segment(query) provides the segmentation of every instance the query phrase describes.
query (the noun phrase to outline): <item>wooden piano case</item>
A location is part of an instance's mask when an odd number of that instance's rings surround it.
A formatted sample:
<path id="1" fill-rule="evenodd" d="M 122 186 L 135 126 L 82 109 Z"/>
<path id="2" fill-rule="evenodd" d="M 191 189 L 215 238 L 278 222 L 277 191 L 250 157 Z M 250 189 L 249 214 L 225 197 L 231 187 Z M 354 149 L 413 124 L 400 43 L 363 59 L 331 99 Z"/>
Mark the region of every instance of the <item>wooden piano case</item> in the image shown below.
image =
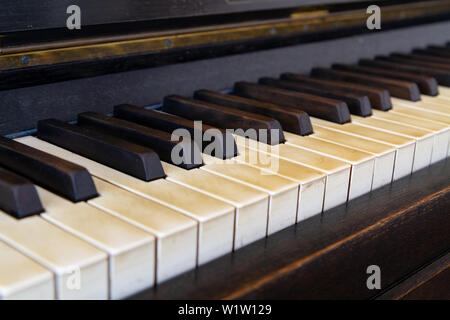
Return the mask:
<path id="1" fill-rule="evenodd" d="M 132 299 L 450 299 L 450 161 L 443 161 L 364 196 L 286 229 L 160 285 L 132 297 Z M 368 289 L 366 282 L 368 278 L 367 266 L 379 265 L 381 273 L 381 289 Z"/>

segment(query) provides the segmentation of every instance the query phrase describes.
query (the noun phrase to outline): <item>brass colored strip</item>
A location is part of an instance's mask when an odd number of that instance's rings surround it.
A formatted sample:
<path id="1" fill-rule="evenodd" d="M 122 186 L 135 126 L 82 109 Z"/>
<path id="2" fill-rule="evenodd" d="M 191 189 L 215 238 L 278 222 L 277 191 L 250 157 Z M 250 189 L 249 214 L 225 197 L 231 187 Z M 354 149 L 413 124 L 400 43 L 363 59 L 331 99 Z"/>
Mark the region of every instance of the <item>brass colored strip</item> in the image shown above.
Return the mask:
<path id="1" fill-rule="evenodd" d="M 186 33 L 172 34 L 136 39 L 91 44 L 69 47 L 64 47 L 46 50 L 30 51 L 0 55 L 0 71 L 5 70 L 78 61 L 89 61 L 106 58 L 130 55 L 161 52 L 174 49 L 187 48 L 209 44 L 221 44 L 258 39 L 273 38 L 279 36 L 289 36 L 314 31 L 330 30 L 343 27 L 365 26 L 368 15 L 364 10 L 338 13 L 315 17 L 289 19 L 281 21 L 256 25 L 224 28 Z M 394 6 L 382 8 L 382 22 L 389 22 L 450 12 L 450 1 L 431 1 L 407 6 Z"/>
<path id="2" fill-rule="evenodd" d="M 296 12 L 292 13 L 290 17 L 292 18 L 290 19 L 301 19 L 318 17 L 325 16 L 329 14 L 329 11 L 327 10 L 316 10 L 318 11 L 314 11 Z"/>

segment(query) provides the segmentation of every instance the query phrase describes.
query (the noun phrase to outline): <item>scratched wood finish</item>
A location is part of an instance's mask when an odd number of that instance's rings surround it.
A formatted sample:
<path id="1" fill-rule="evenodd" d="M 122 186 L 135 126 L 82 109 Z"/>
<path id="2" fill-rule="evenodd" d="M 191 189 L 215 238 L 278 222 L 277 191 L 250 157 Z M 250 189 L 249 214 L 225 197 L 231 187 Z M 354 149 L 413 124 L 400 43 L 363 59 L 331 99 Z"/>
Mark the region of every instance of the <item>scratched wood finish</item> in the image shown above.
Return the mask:
<path id="1" fill-rule="evenodd" d="M 450 162 L 443 161 L 392 184 L 349 202 L 347 206 L 340 206 L 275 234 L 212 262 L 196 270 L 188 272 L 153 289 L 143 292 L 131 298 L 136 299 L 282 299 L 288 298 L 305 299 L 347 299 L 352 298 L 365 299 L 377 296 L 401 279 L 438 258 L 450 249 L 450 219 L 448 213 L 450 205 Z M 382 291 L 369 291 L 366 286 L 366 267 L 373 264 L 379 265 L 382 271 Z"/>
<path id="2" fill-rule="evenodd" d="M 450 294 L 449 286 L 450 282 L 450 253 L 448 253 L 437 259 L 417 272 L 395 286 L 377 298 L 379 300 L 413 300 L 420 299 L 422 300 L 441 299 L 450 300 Z"/>

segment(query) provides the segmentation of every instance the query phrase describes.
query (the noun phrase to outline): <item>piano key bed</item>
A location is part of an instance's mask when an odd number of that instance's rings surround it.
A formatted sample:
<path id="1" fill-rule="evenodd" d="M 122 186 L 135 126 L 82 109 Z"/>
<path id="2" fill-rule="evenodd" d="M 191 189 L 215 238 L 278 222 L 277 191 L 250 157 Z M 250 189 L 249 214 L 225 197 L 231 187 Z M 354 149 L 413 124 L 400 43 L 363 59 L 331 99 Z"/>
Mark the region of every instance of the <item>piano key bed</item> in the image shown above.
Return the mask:
<path id="1" fill-rule="evenodd" d="M 258 83 L 237 82 L 230 94 L 204 90 L 195 91 L 193 98 L 169 95 L 157 110 L 129 105 L 116 106 L 112 117 L 92 112 L 80 114 L 75 125 L 51 118 L 38 122 L 36 134 L 13 139 L 0 137 L 0 299 L 122 299 L 156 286 L 135 298 L 234 298 L 315 297 L 344 298 L 351 293 L 338 285 L 329 291 L 325 281 L 344 281 L 352 270 L 360 283 L 350 287 L 362 297 L 372 297 L 363 286 L 364 270 L 356 271 L 371 259 L 385 263 L 387 284 L 392 284 L 403 274 L 448 250 L 449 231 L 449 167 L 446 160 L 450 153 L 450 46 L 431 46 L 411 53 L 377 57 L 373 60 L 362 59 L 358 66 L 337 64 L 329 68 L 314 68 L 309 76 L 286 72 L 278 78 L 261 78 Z M 399 242 L 417 244 L 417 251 L 425 251 L 420 241 L 435 243 L 433 251 L 416 258 L 397 250 Z M 208 136 L 216 148 L 201 140 L 174 140 L 174 130 L 196 136 Z M 392 264 L 376 255 L 383 250 L 404 258 L 405 264 Z M 337 259 L 344 268 L 321 277 L 317 272 Z M 351 249 L 357 244 L 359 248 L 345 264 L 341 249 L 346 246 Z M 220 270 L 222 279 L 210 281 L 213 269 Z M 426 211 L 432 206 L 441 208 L 427 218 Z M 284 291 L 273 290 L 275 282 L 283 282 Z M 267 257 L 274 258 L 275 264 L 264 265 Z M 388 204 L 397 209 L 391 212 L 384 210 Z M 374 253 L 372 257 L 362 255 L 361 250 Z M 401 223 L 406 219 L 413 221 L 408 227 Z M 424 208 L 420 202 L 424 199 L 431 199 Z M 313 291 L 295 290 L 297 285 Z M 421 225 L 428 218 L 427 230 Z M 203 121 L 200 129 L 194 121 Z M 284 250 L 279 243 L 288 243 Z"/>

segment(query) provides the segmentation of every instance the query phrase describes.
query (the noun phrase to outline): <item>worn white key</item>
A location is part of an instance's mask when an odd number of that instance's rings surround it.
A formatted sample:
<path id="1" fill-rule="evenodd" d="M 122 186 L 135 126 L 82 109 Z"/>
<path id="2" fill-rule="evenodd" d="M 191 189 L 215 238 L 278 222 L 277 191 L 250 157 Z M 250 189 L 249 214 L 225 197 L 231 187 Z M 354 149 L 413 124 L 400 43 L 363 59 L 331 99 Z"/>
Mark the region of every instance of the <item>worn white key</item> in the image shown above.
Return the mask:
<path id="1" fill-rule="evenodd" d="M 436 113 L 447 117 L 450 116 L 450 112 L 449 107 L 435 102 L 431 102 L 417 101 L 415 102 L 396 98 L 392 98 L 392 103 L 395 111 L 395 107 L 400 104 L 401 105 L 409 106 L 410 107 L 421 110 L 425 110 L 432 113 Z"/>
<path id="2" fill-rule="evenodd" d="M 438 86 L 439 93 L 439 97 L 440 96 L 450 97 L 450 87 L 442 86 Z"/>
<path id="3" fill-rule="evenodd" d="M 372 185 L 372 190 L 390 183 L 393 179 L 393 177 L 402 176 L 411 172 L 411 167 L 407 168 L 401 167 L 397 169 L 395 163 L 396 149 L 392 146 L 379 142 L 358 136 L 318 126 L 314 126 L 314 132 L 311 136 L 316 138 L 346 146 L 370 153 L 376 157 L 374 167 L 374 173 Z M 393 172 L 395 167 L 397 172 Z"/>
<path id="4" fill-rule="evenodd" d="M 238 183 L 203 170 L 197 169 L 186 170 L 164 162 L 162 162 L 163 167 L 168 179 L 172 181 L 201 192 L 218 199 L 227 202 L 235 207 L 235 231 L 234 248 L 235 250 L 262 238 L 266 237 L 267 225 L 267 219 L 269 207 L 269 196 L 267 193 L 240 183 Z"/>
<path id="5" fill-rule="evenodd" d="M 57 299 L 108 299 L 108 271 L 107 254 L 84 241 L 45 220 L 39 216 L 33 216 L 25 219 L 17 220 L 4 213 L 0 212 L 0 239 L 26 255 L 53 272 L 55 281 L 55 295 Z"/>
<path id="6" fill-rule="evenodd" d="M 433 97 L 422 95 L 421 100 L 422 101 L 422 105 L 437 105 L 443 108 L 442 110 L 447 114 L 450 114 L 450 98 L 446 97 L 442 97 L 438 96 L 437 97 Z"/>
<path id="7" fill-rule="evenodd" d="M 444 159 L 447 157 L 447 150 L 450 139 L 450 127 L 444 124 L 425 119 L 394 112 L 385 112 L 377 110 L 373 110 L 373 114 L 372 118 L 382 119 L 391 123 L 396 123 L 401 124 L 405 126 L 410 126 L 414 128 L 419 128 L 433 134 L 433 149 L 431 159 L 431 163 L 434 163 Z"/>
<path id="8" fill-rule="evenodd" d="M 393 109 L 389 112 L 394 112 L 408 115 L 412 116 L 426 119 L 434 121 L 448 125 L 450 125 L 450 115 L 445 115 L 445 114 L 428 111 L 421 108 L 413 107 L 409 104 L 405 104 L 403 101 L 393 104 Z"/>
<path id="9" fill-rule="evenodd" d="M 299 202 L 297 214 L 297 222 L 304 220 L 322 212 L 325 192 L 325 183 L 326 175 L 320 171 L 289 161 L 247 148 L 247 147 L 239 146 L 239 156 L 235 157 L 234 160 L 245 163 L 251 166 L 274 173 L 283 177 L 293 180 L 299 184 Z"/>
<path id="10" fill-rule="evenodd" d="M 232 159 L 228 160 L 223 160 L 206 155 L 202 155 L 205 165 L 199 169 L 210 172 L 257 189 L 269 194 L 269 207 L 267 219 L 267 235 L 274 233 L 296 223 L 298 203 L 298 192 L 299 184 L 291 180 L 267 171 L 259 169 Z"/>
<path id="11" fill-rule="evenodd" d="M 101 196 L 88 201 L 88 203 L 128 222 L 152 234 L 156 237 L 156 282 L 160 283 L 184 272 L 194 268 L 196 264 L 197 240 L 197 222 L 186 216 L 154 201 L 140 196 L 123 189 L 117 187 L 107 182 L 95 179 L 97 189 Z"/>
<path id="12" fill-rule="evenodd" d="M 393 180 L 409 175 L 414 169 L 417 170 L 419 168 L 414 168 L 414 161 L 415 141 L 414 139 L 390 133 L 352 123 L 347 123 L 342 125 L 327 121 L 315 118 L 312 118 L 311 121 L 315 127 L 325 128 L 330 130 L 337 131 L 357 137 L 361 137 L 375 142 L 379 142 L 392 147 L 396 150 L 395 152 L 394 169 Z M 429 156 L 431 157 L 431 150 Z"/>
<path id="13" fill-rule="evenodd" d="M 448 106 L 450 103 L 450 96 L 440 95 L 436 97 L 432 97 L 436 100 L 434 101 L 441 103 L 439 104 L 444 104 Z"/>
<path id="14" fill-rule="evenodd" d="M 449 107 L 446 105 L 434 103 L 427 103 L 420 101 L 417 103 L 412 103 L 412 102 L 399 99 L 393 101 L 394 111 L 427 119 L 450 125 L 450 116 Z M 442 91 L 441 96 L 445 96 L 448 89 L 446 91 L 442 86 Z M 450 156 L 450 141 L 447 150 L 447 156 Z"/>
<path id="15" fill-rule="evenodd" d="M 55 286 L 52 272 L 0 240 L 0 300 L 51 300 L 55 298 Z"/>
<path id="16" fill-rule="evenodd" d="M 85 202 L 73 203 L 46 190 L 38 187 L 39 196 L 46 211 L 41 216 L 48 221 L 75 235 L 108 254 L 109 272 L 109 298 L 114 299 L 120 299 L 154 285 L 155 274 L 155 240 L 154 236 L 139 229 L 126 222 L 89 205 Z"/>
<path id="17" fill-rule="evenodd" d="M 433 149 L 434 138 L 433 134 L 428 131 L 410 126 L 406 126 L 396 123 L 390 122 L 372 117 L 367 117 L 365 118 L 356 116 L 352 116 L 352 122 L 358 125 L 380 130 L 389 134 L 398 135 L 411 139 L 415 141 L 413 172 L 428 166 L 431 162 Z"/>
<path id="18" fill-rule="evenodd" d="M 439 96 L 443 96 L 450 97 L 450 87 L 440 86 L 438 86 L 439 94 Z"/>
<path id="19" fill-rule="evenodd" d="M 406 104 L 401 103 L 397 103 L 391 112 L 402 114 L 415 117 L 419 119 L 424 119 L 429 120 L 443 124 L 450 127 L 450 117 L 443 114 L 428 111 L 423 109 L 417 108 L 412 107 Z M 450 156 L 450 144 L 447 148 L 447 156 Z"/>
<path id="20" fill-rule="evenodd" d="M 239 146 L 247 146 L 251 149 L 265 153 L 315 169 L 326 174 L 326 181 L 324 205 L 324 211 L 345 203 L 348 199 L 351 165 L 336 159 L 327 157 L 307 150 L 302 150 L 293 146 L 285 144 L 280 144 L 275 146 L 271 146 L 239 136 L 235 136 L 235 140 Z"/>
<path id="21" fill-rule="evenodd" d="M 186 215 L 198 221 L 198 255 L 197 259 L 199 265 L 203 264 L 232 251 L 234 235 L 234 207 L 224 202 L 191 189 L 165 179 L 161 179 L 150 182 L 146 182 L 132 177 L 88 159 L 33 137 L 27 137 L 18 139 L 18 141 L 72 162 L 76 163 L 88 169 L 91 174 L 114 185 L 127 190 L 147 199 L 153 200 Z"/>
<path id="22" fill-rule="evenodd" d="M 324 160 L 327 164 L 329 158 L 340 160 L 351 165 L 350 184 L 348 195 L 348 199 L 351 200 L 359 196 L 370 192 L 372 187 L 373 175 L 374 170 L 375 156 L 365 152 L 330 142 L 313 138 L 309 136 L 305 137 L 286 132 L 283 133 L 286 139 L 286 145 L 294 146 L 302 151 L 312 151 L 315 153 L 325 156 Z"/>

